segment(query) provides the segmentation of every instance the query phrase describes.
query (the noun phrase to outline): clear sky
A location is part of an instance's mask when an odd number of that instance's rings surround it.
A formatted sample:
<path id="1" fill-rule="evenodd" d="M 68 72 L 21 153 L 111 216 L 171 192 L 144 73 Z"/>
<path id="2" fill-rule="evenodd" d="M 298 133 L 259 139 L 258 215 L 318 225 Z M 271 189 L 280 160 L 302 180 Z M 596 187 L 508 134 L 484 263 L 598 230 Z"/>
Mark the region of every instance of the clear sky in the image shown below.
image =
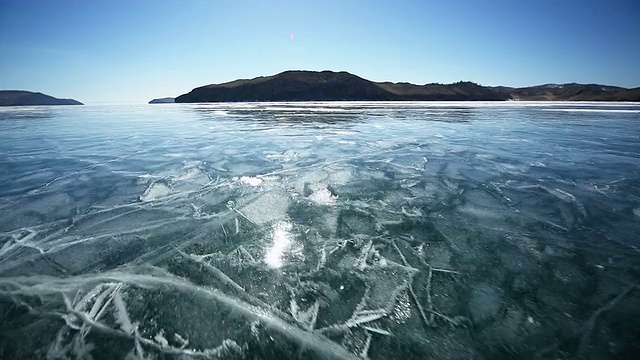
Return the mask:
<path id="1" fill-rule="evenodd" d="M 635 87 L 640 86 L 640 0 L 527 0 L 313 1 L 113 0 L 0 0 L 0 89 L 19 89 L 43 92 L 58 97 L 69 97 L 88 103 L 115 102 L 145 102 L 153 98 L 180 95 L 198 86 L 276 73 L 291 69 L 347 71 L 374 81 L 403 81 L 421 84 L 433 82 L 448 83 L 466 79 L 485 85 L 527 86 L 548 83 L 580 82 Z"/>

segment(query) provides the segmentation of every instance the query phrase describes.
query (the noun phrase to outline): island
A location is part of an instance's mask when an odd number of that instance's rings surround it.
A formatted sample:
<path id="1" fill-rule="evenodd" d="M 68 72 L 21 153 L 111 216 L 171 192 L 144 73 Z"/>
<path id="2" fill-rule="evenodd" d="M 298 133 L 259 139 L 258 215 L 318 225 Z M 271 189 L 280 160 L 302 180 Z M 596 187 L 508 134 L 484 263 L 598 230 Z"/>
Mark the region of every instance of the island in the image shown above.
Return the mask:
<path id="1" fill-rule="evenodd" d="M 263 76 L 250 79 L 241 79 L 219 84 L 204 85 L 174 99 L 176 103 L 221 102 L 274 101 L 504 101 L 508 100 L 537 101 L 640 101 L 640 88 L 628 89 L 620 87 L 591 84 L 551 84 L 529 87 L 518 88 L 502 86 L 484 86 L 468 81 L 462 81 L 450 84 L 442 84 L 434 83 L 419 85 L 403 82 L 374 82 L 346 72 L 290 70 L 271 76 Z"/>
<path id="2" fill-rule="evenodd" d="M 0 90 L 0 106 L 23 106 L 46 105 L 85 105 L 82 103 L 73 99 L 59 99 L 39 92 L 35 92 L 16 90 Z"/>
<path id="3" fill-rule="evenodd" d="M 346 72 L 320 71 L 286 71 L 276 75 L 244 80 L 237 80 L 221 84 L 214 84 L 196 88 L 187 94 L 179 96 L 174 100 L 178 103 L 205 102 L 262 101 L 325 101 L 348 100 L 353 101 L 362 100 L 383 101 L 406 100 L 488 100 L 492 101 L 507 100 L 508 96 L 502 93 L 471 82 L 463 82 L 447 85 L 436 84 L 418 85 L 408 83 L 374 82 Z"/>
<path id="4" fill-rule="evenodd" d="M 175 102 L 175 98 L 171 97 L 166 97 L 164 98 L 159 98 L 149 101 L 149 104 L 158 104 L 173 103 Z"/>

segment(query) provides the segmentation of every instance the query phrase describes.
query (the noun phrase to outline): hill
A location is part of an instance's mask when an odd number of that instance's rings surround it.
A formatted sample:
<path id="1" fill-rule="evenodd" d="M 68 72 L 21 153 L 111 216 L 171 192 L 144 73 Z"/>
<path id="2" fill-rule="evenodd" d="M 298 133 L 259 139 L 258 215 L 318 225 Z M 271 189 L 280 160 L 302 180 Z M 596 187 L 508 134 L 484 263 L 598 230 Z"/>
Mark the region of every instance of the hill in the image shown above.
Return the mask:
<path id="1" fill-rule="evenodd" d="M 320 71 L 286 71 L 275 75 L 258 77 L 251 79 L 241 79 L 219 84 L 212 84 L 196 88 L 189 92 L 174 99 L 178 103 L 258 101 L 333 101 L 337 100 L 404 101 L 410 100 L 419 101 L 496 101 L 510 100 L 531 101 L 640 101 L 640 88 L 629 89 L 620 87 L 595 84 L 548 84 L 518 88 L 502 86 L 487 87 L 470 82 L 459 82 L 451 84 L 429 84 L 419 85 L 403 82 L 398 83 L 386 82 L 374 82 L 346 72 Z"/>
<path id="2" fill-rule="evenodd" d="M 190 92 L 176 98 L 174 102 L 223 102 L 246 101 L 310 101 L 357 100 L 389 101 L 410 100 L 464 100 L 489 101 L 508 100 L 510 95 L 469 82 L 461 82 L 447 85 L 435 84 L 416 85 L 407 83 L 392 83 L 388 82 L 376 83 L 346 72 L 320 71 L 286 71 L 277 75 L 238 80 L 225 83 L 208 85 L 194 89 Z"/>
<path id="3" fill-rule="evenodd" d="M 538 101 L 640 101 L 640 88 L 628 89 L 620 87 L 592 84 L 583 84 L 570 83 L 566 84 L 548 84 L 536 86 L 520 88 L 510 88 L 498 87 L 493 89 L 510 95 L 513 100 Z"/>
<path id="4" fill-rule="evenodd" d="M 37 92 L 10 90 L 0 90 L 0 106 L 22 106 L 45 105 L 84 105 L 80 102 L 73 99 L 61 99 L 57 98 Z"/>

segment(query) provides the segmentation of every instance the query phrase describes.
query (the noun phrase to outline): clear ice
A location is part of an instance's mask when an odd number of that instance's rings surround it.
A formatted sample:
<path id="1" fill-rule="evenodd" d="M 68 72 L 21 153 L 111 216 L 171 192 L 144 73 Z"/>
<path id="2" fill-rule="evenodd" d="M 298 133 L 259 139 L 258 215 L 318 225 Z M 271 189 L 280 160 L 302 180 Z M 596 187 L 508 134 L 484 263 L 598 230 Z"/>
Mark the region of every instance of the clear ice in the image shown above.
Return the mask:
<path id="1" fill-rule="evenodd" d="M 119 118 L 107 107 L 37 110 L 0 109 L 0 340 L 0 358 L 97 359 L 457 359 L 566 358 L 611 359 L 636 357 L 640 335 L 640 149 L 638 104 L 540 103 L 338 103 L 277 103 L 201 104 L 117 109 Z"/>

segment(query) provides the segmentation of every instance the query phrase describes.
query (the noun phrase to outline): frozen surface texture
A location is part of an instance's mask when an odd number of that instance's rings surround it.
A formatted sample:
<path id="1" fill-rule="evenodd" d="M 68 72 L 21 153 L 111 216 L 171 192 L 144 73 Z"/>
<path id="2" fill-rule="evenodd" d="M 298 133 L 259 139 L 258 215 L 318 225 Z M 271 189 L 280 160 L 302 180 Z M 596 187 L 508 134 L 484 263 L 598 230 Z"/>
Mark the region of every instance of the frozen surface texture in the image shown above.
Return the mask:
<path id="1" fill-rule="evenodd" d="M 120 107 L 1 109 L 0 117 L 0 358 L 5 359 L 552 359 L 632 359 L 640 352 L 640 105 L 607 103 L 237 103 L 233 104 Z"/>

